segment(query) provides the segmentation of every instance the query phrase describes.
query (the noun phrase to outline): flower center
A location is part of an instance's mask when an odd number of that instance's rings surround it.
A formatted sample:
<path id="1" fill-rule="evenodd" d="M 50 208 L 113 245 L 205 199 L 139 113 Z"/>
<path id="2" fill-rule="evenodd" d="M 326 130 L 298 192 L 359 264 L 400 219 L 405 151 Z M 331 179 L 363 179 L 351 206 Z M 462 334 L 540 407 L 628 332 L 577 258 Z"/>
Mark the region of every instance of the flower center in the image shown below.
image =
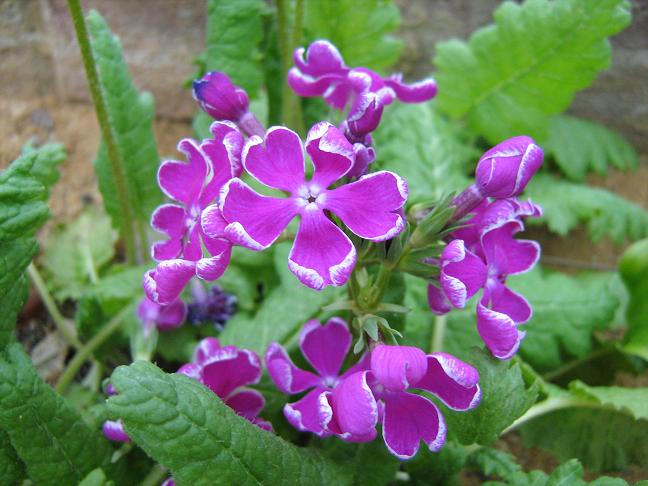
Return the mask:
<path id="1" fill-rule="evenodd" d="M 301 186 L 294 196 L 296 204 L 303 208 L 309 208 L 313 209 L 321 205 L 324 201 L 325 197 L 324 192 L 321 187 L 313 184 L 306 184 Z"/>

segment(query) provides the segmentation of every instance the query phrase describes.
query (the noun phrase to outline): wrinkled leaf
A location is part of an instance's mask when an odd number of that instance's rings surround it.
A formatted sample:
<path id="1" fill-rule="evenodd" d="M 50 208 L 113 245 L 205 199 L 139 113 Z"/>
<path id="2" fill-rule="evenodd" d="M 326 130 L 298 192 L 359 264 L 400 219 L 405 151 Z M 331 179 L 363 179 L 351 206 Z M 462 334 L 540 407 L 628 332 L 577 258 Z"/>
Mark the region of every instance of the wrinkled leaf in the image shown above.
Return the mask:
<path id="1" fill-rule="evenodd" d="M 493 476 L 506 477 L 521 470 L 521 466 L 517 462 L 516 458 L 507 452 L 498 449 L 487 447 L 482 447 L 470 455 L 468 459 L 468 467 L 479 471 L 487 476 Z"/>
<path id="2" fill-rule="evenodd" d="M 3 484 L 10 486 L 21 484 L 23 479 L 25 479 L 25 467 L 12 446 L 8 435 L 2 430 L 0 430 L 0 478 L 2 478 Z"/>

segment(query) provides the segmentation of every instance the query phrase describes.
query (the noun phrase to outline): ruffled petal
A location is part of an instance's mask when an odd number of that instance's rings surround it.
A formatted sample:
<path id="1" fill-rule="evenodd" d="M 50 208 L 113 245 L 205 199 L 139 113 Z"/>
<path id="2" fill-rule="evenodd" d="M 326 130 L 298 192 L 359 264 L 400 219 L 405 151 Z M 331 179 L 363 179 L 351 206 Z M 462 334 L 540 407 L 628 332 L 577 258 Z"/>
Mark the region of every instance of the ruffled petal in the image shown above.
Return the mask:
<path id="1" fill-rule="evenodd" d="M 227 268 L 231 257 L 231 242 L 220 240 L 208 240 L 204 239 L 205 245 L 213 256 L 199 259 L 196 263 L 196 276 L 204 280 L 211 281 L 220 278 Z"/>
<path id="2" fill-rule="evenodd" d="M 429 400 L 424 397 L 408 393 L 397 393 L 390 396 L 384 400 L 383 438 L 390 452 L 400 459 L 405 460 L 414 457 L 418 451 L 421 439 L 433 453 L 437 451 L 445 444 L 446 428 L 444 419 L 437 407 Z"/>
<path id="3" fill-rule="evenodd" d="M 188 310 L 186 304 L 181 299 L 177 299 L 168 305 L 162 306 L 159 310 L 158 316 L 156 320 L 156 327 L 162 331 L 166 331 L 175 329 L 181 326 L 186 319 Z"/>
<path id="4" fill-rule="evenodd" d="M 483 341 L 494 356 L 499 359 L 509 359 L 516 353 L 525 334 L 525 332 L 518 330 L 516 324 L 508 315 L 489 309 L 480 301 L 477 306 L 477 329 Z"/>
<path id="5" fill-rule="evenodd" d="M 296 192 L 305 182 L 305 172 L 303 147 L 299 135 L 287 128 L 279 126 L 270 128 L 266 133 L 264 140 L 257 136 L 251 137 L 246 144 L 242 154 L 244 168 L 247 172 L 266 186 L 291 192 Z"/>
<path id="6" fill-rule="evenodd" d="M 251 423 L 264 430 L 270 432 L 274 432 L 274 431 L 272 423 L 259 417 L 255 417 L 251 419 L 248 419 Z"/>
<path id="7" fill-rule="evenodd" d="M 249 420 L 251 420 L 259 414 L 265 405 L 265 400 L 262 394 L 255 390 L 242 390 L 232 394 L 225 400 L 225 404 L 234 410 L 237 414 L 242 416 Z"/>
<path id="8" fill-rule="evenodd" d="M 444 315 L 452 310 L 452 306 L 450 302 L 441 288 L 437 285 L 429 284 L 428 287 L 428 303 L 431 310 L 434 314 L 439 315 Z"/>
<path id="9" fill-rule="evenodd" d="M 104 436 L 108 439 L 112 441 L 123 442 L 130 442 L 130 437 L 126 433 L 123 427 L 121 420 L 116 421 L 112 421 L 108 420 L 103 423 L 102 430 Z"/>
<path id="10" fill-rule="evenodd" d="M 145 292 L 149 299 L 159 304 L 169 304 L 178 298 L 185 286 L 195 273 L 195 263 L 191 261 L 176 259 L 161 262 L 153 269 L 144 274 L 143 285 Z"/>
<path id="11" fill-rule="evenodd" d="M 445 405 L 454 410 L 469 410 L 475 408 L 481 400 L 481 390 L 478 384 L 479 380 L 479 373 L 475 368 L 453 356 L 446 353 L 434 353 L 427 356 L 427 372 L 423 378 L 412 386 L 431 392 L 437 396 Z"/>
<path id="12" fill-rule="evenodd" d="M 433 78 L 428 78 L 415 83 L 407 84 L 402 82 L 402 75 L 398 74 L 395 74 L 384 80 L 385 84 L 392 89 L 400 101 L 408 103 L 419 103 L 433 99 L 437 92 L 437 85 Z"/>
<path id="13" fill-rule="evenodd" d="M 510 221 L 498 227 L 492 227 L 482 235 L 481 241 L 488 264 L 497 270 L 497 274 L 509 275 L 523 273 L 531 270 L 538 260 L 540 256 L 540 247 L 537 242 L 529 240 L 516 240 L 513 235 L 520 230 L 521 224 L 519 221 Z"/>
<path id="14" fill-rule="evenodd" d="M 353 95 L 353 91 L 352 89 L 342 76 L 330 76 L 335 82 L 330 83 L 323 95 L 324 101 L 330 106 L 342 112 Z"/>
<path id="15" fill-rule="evenodd" d="M 197 347 L 195 348 L 193 360 L 197 365 L 203 365 L 213 355 L 222 347 L 218 339 L 214 337 L 208 337 L 201 340 Z"/>
<path id="16" fill-rule="evenodd" d="M 356 251 L 351 241 L 344 232 L 328 219 L 322 210 L 313 204 L 309 204 L 303 211 L 299 228 L 289 255 L 288 265 L 290 269 L 304 285 L 316 290 L 321 290 L 328 285 L 339 286 L 344 285 L 349 277 L 354 267 L 356 259 Z"/>
<path id="17" fill-rule="evenodd" d="M 352 337 L 345 322 L 339 318 L 332 318 L 323 326 L 316 320 L 311 320 L 303 327 L 300 337 L 300 348 L 304 356 L 317 371 L 325 382 L 337 379 L 339 371 L 351 345 Z"/>
<path id="18" fill-rule="evenodd" d="M 256 251 L 262 250 L 269 247 L 281 233 L 297 213 L 297 207 L 291 199 L 282 199 L 263 196 L 252 190 L 249 186 L 239 179 L 233 179 L 224 186 L 220 196 L 220 205 L 223 217 L 228 223 L 224 231 L 228 239 L 234 243 Z M 205 225 L 206 234 L 211 234 L 212 227 Z"/>
<path id="19" fill-rule="evenodd" d="M 201 150 L 196 141 L 189 139 L 183 139 L 177 144 L 178 151 L 182 152 L 187 157 L 188 163 L 176 161 L 166 161 L 162 163 L 158 171 L 158 182 L 160 187 L 167 196 L 188 206 L 197 201 L 208 173 L 208 167 L 204 154 Z"/>
<path id="20" fill-rule="evenodd" d="M 258 383 L 261 376 L 261 366 L 259 358 L 254 352 L 246 349 L 240 349 L 233 346 L 225 346 L 215 351 L 203 364 L 202 377 L 202 383 L 211 389 L 215 394 L 224 399 L 228 397 L 236 388 L 251 384 Z"/>
<path id="21" fill-rule="evenodd" d="M 284 406 L 283 413 L 289 423 L 296 429 L 302 432 L 310 432 L 322 437 L 326 437 L 332 434 L 326 431 L 321 425 L 319 419 L 319 396 L 326 390 L 322 387 L 316 387 L 307 393 L 303 398 L 296 402 L 292 403 L 288 403 Z"/>
<path id="22" fill-rule="evenodd" d="M 441 255 L 441 265 L 440 280 L 441 286 L 445 294 L 453 306 L 459 308 L 464 308 L 467 301 L 484 286 L 487 275 L 487 267 L 481 259 L 471 252 L 466 249 L 463 240 L 454 239 L 444 249 Z"/>
<path id="23" fill-rule="evenodd" d="M 522 324 L 528 322 L 532 315 L 532 308 L 525 297 L 512 290 L 503 284 L 498 282 L 489 286 L 485 291 L 481 302 L 492 310 L 508 315 L 516 324 Z"/>
<path id="24" fill-rule="evenodd" d="M 314 97 L 323 95 L 333 86 L 340 82 L 341 76 L 335 75 L 324 75 L 320 77 L 313 77 L 304 73 L 297 68 L 293 67 L 288 71 L 287 81 L 292 90 L 301 97 Z"/>
<path id="25" fill-rule="evenodd" d="M 192 223 L 192 226 L 188 230 L 182 254 L 183 259 L 195 262 L 203 257 L 203 250 L 201 242 L 200 225 L 198 221 Z"/>
<path id="26" fill-rule="evenodd" d="M 371 355 L 369 352 L 365 352 L 359 360 L 342 374 L 340 378 L 344 379 L 352 374 L 362 371 L 370 371 L 371 367 Z"/>
<path id="27" fill-rule="evenodd" d="M 342 132 L 328 122 L 320 122 L 312 127 L 307 136 L 306 149 L 312 160 L 315 170 L 309 185 L 311 187 L 315 186 L 320 189 L 325 189 L 341 178 L 352 168 L 355 158 L 353 147 L 346 138 Z"/>
<path id="28" fill-rule="evenodd" d="M 185 209 L 177 205 L 171 204 L 163 204 L 154 211 L 151 217 L 151 225 L 153 229 L 168 236 L 169 240 L 156 242 L 152 245 L 151 254 L 153 258 L 157 261 L 172 259 L 176 258 L 182 253 L 182 238 L 185 232 L 185 224 L 186 216 Z"/>
<path id="29" fill-rule="evenodd" d="M 265 355 L 265 361 L 268 372 L 272 380 L 279 390 L 287 394 L 292 394 L 299 393 L 311 387 L 318 386 L 321 382 L 320 377 L 310 372 L 302 370 L 296 367 L 282 346 L 274 342 L 269 345 Z"/>
<path id="30" fill-rule="evenodd" d="M 213 123 L 210 129 L 214 138 L 203 141 L 201 148 L 207 157 L 211 167 L 209 182 L 203 187 L 199 202 L 201 208 L 213 202 L 217 197 L 222 186 L 229 180 L 240 175 L 242 170 L 241 156 L 244 140 L 236 126 L 228 122 L 217 122 Z"/>
<path id="31" fill-rule="evenodd" d="M 221 210 L 217 204 L 213 204 L 206 207 L 202 212 L 200 222 L 202 231 L 206 238 L 212 239 L 225 238 L 225 229 L 229 223 L 224 218 Z"/>
<path id="32" fill-rule="evenodd" d="M 362 177 L 357 181 L 327 192 L 323 203 L 324 207 L 339 216 L 349 229 L 362 238 L 374 241 L 384 241 L 392 238 L 401 232 L 405 225 L 405 221 L 399 210 L 406 203 L 408 192 L 407 185 L 404 179 L 394 173 L 386 171 L 378 171 Z"/>
<path id="33" fill-rule="evenodd" d="M 366 91 L 359 94 L 355 99 L 346 120 L 348 128 L 355 137 L 362 137 L 372 132 L 377 128 L 382 116 L 384 106 L 377 94 L 369 91 Z"/>
<path id="34" fill-rule="evenodd" d="M 407 346 L 396 346 L 380 344 L 374 348 L 371 354 L 371 368 L 373 375 L 380 384 L 390 391 L 404 391 L 409 388 L 412 384 L 417 382 L 425 375 L 427 368 L 427 359 L 425 353 L 421 350 L 415 347 Z"/>
<path id="35" fill-rule="evenodd" d="M 202 369 L 198 364 L 189 363 L 182 366 L 178 369 L 177 373 L 182 374 L 195 380 L 201 382 L 202 376 Z"/>
<path id="36" fill-rule="evenodd" d="M 310 44 L 307 50 L 301 47 L 294 51 L 293 58 L 297 69 L 310 76 L 316 77 L 328 74 L 344 73 L 348 70 L 338 49 L 330 42 L 326 40 L 316 40 Z"/>

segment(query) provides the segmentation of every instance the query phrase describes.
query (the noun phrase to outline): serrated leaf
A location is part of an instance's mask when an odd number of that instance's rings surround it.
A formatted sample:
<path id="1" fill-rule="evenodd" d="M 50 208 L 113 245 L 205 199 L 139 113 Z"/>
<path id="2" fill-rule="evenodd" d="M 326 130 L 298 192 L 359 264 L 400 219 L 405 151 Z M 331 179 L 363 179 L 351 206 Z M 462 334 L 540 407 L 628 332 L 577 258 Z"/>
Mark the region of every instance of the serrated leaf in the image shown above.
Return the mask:
<path id="1" fill-rule="evenodd" d="M 77 299 L 82 295 L 88 284 L 97 280 L 99 273 L 104 266 L 111 261 L 115 253 L 114 246 L 116 239 L 116 235 L 111 226 L 110 218 L 98 207 L 92 207 L 85 210 L 78 219 L 68 226 L 51 233 L 48 237 L 43 251 L 42 262 L 48 274 L 48 284 L 57 299 L 61 301 L 69 298 Z"/>
<path id="2" fill-rule="evenodd" d="M 10 443 L 9 436 L 2 430 L 0 430 L 0 476 L 4 485 L 11 486 L 21 484 L 22 480 L 26 478 L 24 463 L 20 459 Z"/>
<path id="3" fill-rule="evenodd" d="M 612 290 L 613 280 L 617 277 L 611 273 L 593 273 L 570 276 L 556 272 L 551 274 L 538 269 L 527 274 L 511 277 L 506 284 L 527 298 L 533 309 L 533 315 L 530 321 L 521 328 L 528 333 L 521 344 L 520 353 L 523 359 L 540 371 L 555 369 L 567 359 L 581 358 L 591 351 L 593 347 L 592 331 L 606 328 L 612 320 L 620 301 Z"/>
<path id="4" fill-rule="evenodd" d="M 263 36 L 262 21 L 261 14 L 264 9 L 264 2 L 260 0 L 209 0 L 207 4 L 206 63 L 207 70 L 216 70 L 224 72 L 229 76 L 234 84 L 245 89 L 251 98 L 255 97 L 263 81 L 263 75 L 260 64 L 261 56 L 258 48 Z"/>
<path id="5" fill-rule="evenodd" d="M 482 447 L 470 455 L 468 459 L 468 467 L 476 470 L 487 476 L 492 476 L 507 477 L 512 474 L 521 470 L 521 466 L 517 462 L 516 458 L 507 452 L 497 449 L 489 447 Z"/>
<path id="6" fill-rule="evenodd" d="M 438 68 L 437 79 L 439 86 L 439 108 L 455 117 L 465 117 L 470 127 L 493 144 L 515 135 L 528 134 L 542 140 L 546 137 L 550 115 L 561 113 L 571 104 L 574 94 L 590 85 L 598 73 L 610 65 L 611 49 L 607 38 L 623 30 L 630 22 L 630 8 L 626 0 L 526 0 L 522 5 L 506 1 L 494 13 L 495 23 L 475 31 L 467 43 L 455 40 L 437 44 L 435 62 Z"/>
<path id="7" fill-rule="evenodd" d="M 459 479 L 459 473 L 465 465 L 468 456 L 467 449 L 454 441 L 450 440 L 444 444 L 442 449 L 436 453 L 427 453 L 423 451 L 405 464 L 406 470 L 410 476 L 412 484 L 416 486 L 457 486 L 460 484 Z"/>
<path id="8" fill-rule="evenodd" d="M 600 241 L 604 236 L 608 236 L 617 244 L 623 243 L 626 239 L 633 241 L 648 236 L 648 212 L 641 207 L 605 189 L 592 187 L 558 179 L 546 174 L 537 174 L 528 186 L 525 194 L 543 207 L 544 213 L 543 217 L 534 221 L 546 224 L 551 231 L 563 236 L 581 224 L 586 225 L 594 242 Z"/>
<path id="9" fill-rule="evenodd" d="M 374 164 L 376 168 L 394 171 L 406 179 L 409 189 L 410 202 L 422 199 L 440 199 L 446 192 L 461 190 L 469 183 L 465 169 L 467 165 L 478 156 L 474 149 L 467 145 L 456 128 L 435 111 L 433 102 L 421 104 L 396 104 L 387 109 L 373 138 L 376 146 L 377 160 Z"/>
<path id="10" fill-rule="evenodd" d="M 391 66 L 398 60 L 404 43 L 392 34 L 400 25 L 400 12 L 391 0 L 319 0 L 306 3 L 305 27 L 310 41 L 323 38 L 332 42 L 340 51 L 348 66 L 362 66 L 378 70 L 384 69 Z"/>
<path id="11" fill-rule="evenodd" d="M 120 39 L 110 31 L 105 21 L 97 11 L 91 11 L 87 17 L 87 24 L 101 89 L 122 164 L 122 169 L 126 180 L 128 201 L 141 234 L 148 225 L 151 213 L 157 205 L 162 202 L 162 193 L 158 187 L 156 175 L 159 160 L 153 128 L 154 104 L 151 94 L 146 92 L 138 92 L 132 81 L 122 50 Z M 97 158 L 94 163 L 100 189 L 105 207 L 112 220 L 115 227 L 121 228 L 126 224 L 122 220 L 115 181 L 104 142 L 102 143 Z"/>
<path id="12" fill-rule="evenodd" d="M 565 115 L 560 115 L 551 118 L 547 142 L 543 146 L 552 157 L 562 172 L 569 178 L 574 180 L 583 181 L 588 173 L 593 171 L 601 175 L 606 175 L 609 166 L 622 170 L 636 169 L 638 162 L 638 156 L 634 148 L 625 138 L 601 125 L 593 122 Z"/>
<path id="13" fill-rule="evenodd" d="M 634 244 L 625 251 L 619 262 L 619 272 L 630 295 L 628 306 L 626 312 L 627 323 L 629 328 L 625 338 L 624 350 L 648 360 L 648 280 L 646 276 L 648 272 L 648 238 Z"/>
<path id="14" fill-rule="evenodd" d="M 295 484 L 350 484 L 349 478 L 342 469 L 309 450 L 301 449 L 255 426 L 236 414 L 211 391 L 191 378 L 178 374 L 168 375 L 149 362 L 137 362 L 130 366 L 117 368 L 110 379 L 119 392 L 107 401 L 112 416 L 121 418 L 130 437 L 152 457 L 169 469 L 178 485 L 281 484 L 288 479 Z"/>
<path id="15" fill-rule="evenodd" d="M 569 389 L 571 393 L 579 397 L 583 397 L 594 400 L 603 407 L 610 408 L 622 413 L 630 414 L 633 418 L 648 420 L 648 388 L 627 388 L 615 386 L 605 387 L 592 387 L 585 384 L 580 381 L 575 381 L 569 384 Z"/>
<path id="16" fill-rule="evenodd" d="M 77 411 L 47 385 L 40 380 L 29 358 L 18 344 L 12 344 L 0 358 L 0 427 L 6 431 L 10 438 L 12 444 L 25 464 L 30 478 L 37 484 L 42 485 L 76 484 L 89 472 L 99 466 L 109 464 L 112 448 L 98 430 L 92 430 L 83 420 Z"/>
<path id="17" fill-rule="evenodd" d="M 448 423 L 448 429 L 461 443 L 466 445 L 474 443 L 488 445 L 494 442 L 502 431 L 510 425 L 535 403 L 538 395 L 538 386 L 536 382 L 527 389 L 518 363 L 498 360 L 483 350 L 473 349 L 467 361 L 477 368 L 480 374 L 480 386 L 482 390 L 482 400 L 477 408 L 469 412 L 454 413 L 450 411 L 444 414 Z"/>

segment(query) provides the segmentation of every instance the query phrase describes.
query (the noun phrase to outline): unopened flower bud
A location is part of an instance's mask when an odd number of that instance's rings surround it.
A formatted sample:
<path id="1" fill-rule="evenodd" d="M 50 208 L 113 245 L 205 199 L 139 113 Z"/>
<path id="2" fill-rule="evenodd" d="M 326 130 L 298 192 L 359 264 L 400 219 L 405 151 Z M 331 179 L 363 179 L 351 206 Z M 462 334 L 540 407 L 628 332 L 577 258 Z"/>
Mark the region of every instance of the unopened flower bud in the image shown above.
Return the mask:
<path id="1" fill-rule="evenodd" d="M 249 106 L 249 101 L 247 93 L 241 88 L 234 85 L 226 74 L 216 71 L 206 73 L 200 80 L 193 81 L 193 96 L 203 110 L 216 120 L 226 120 L 237 122 L 248 112 Z"/>
<path id="2" fill-rule="evenodd" d="M 355 138 L 359 139 L 372 132 L 377 128 L 381 118 L 383 110 L 383 104 L 377 94 L 372 92 L 367 91 L 360 94 L 356 99 L 351 109 L 347 118 L 347 123 L 348 129 Z"/>

